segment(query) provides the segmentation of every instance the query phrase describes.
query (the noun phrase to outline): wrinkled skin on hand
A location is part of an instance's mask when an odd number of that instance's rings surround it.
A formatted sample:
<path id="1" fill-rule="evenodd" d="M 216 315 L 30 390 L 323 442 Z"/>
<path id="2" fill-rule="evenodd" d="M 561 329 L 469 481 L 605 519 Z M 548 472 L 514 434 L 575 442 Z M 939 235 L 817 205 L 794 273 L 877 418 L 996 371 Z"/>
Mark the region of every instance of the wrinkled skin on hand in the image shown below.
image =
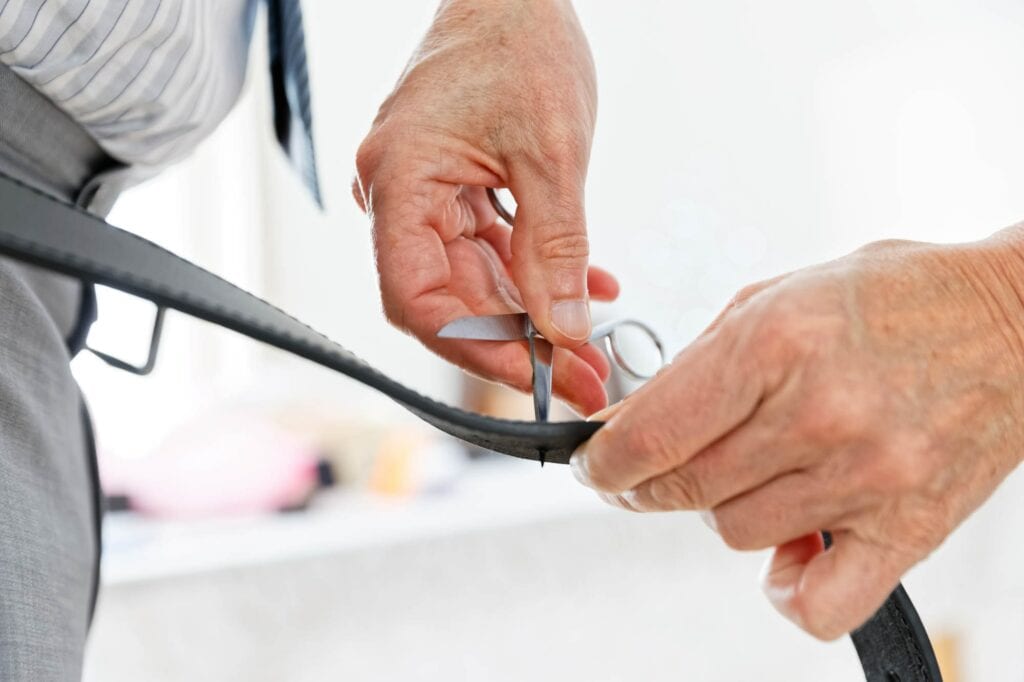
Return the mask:
<path id="1" fill-rule="evenodd" d="M 1024 230 L 1014 227 L 980 243 L 950 246 L 888 241 L 871 245 L 844 258 L 755 285 L 741 291 L 715 324 L 644 388 L 603 415 L 608 422 L 572 459 L 576 474 L 614 504 L 637 511 L 697 509 L 730 547 L 747 551 L 775 547 L 762 578 L 767 596 L 784 615 L 818 638 L 833 639 L 859 626 L 878 608 L 906 570 L 927 556 L 981 503 L 1021 460 L 1024 444 L 1024 260 L 1021 256 Z M 831 530 L 835 546 L 825 551 L 818 530 Z"/>
<path id="2" fill-rule="evenodd" d="M 383 308 L 389 320 L 447 359 L 483 377 L 529 391 L 532 373 L 526 344 L 437 339 L 435 334 L 445 323 L 462 316 L 528 311 L 537 328 L 555 345 L 554 392 L 583 413 L 591 413 L 607 404 L 603 383 L 610 371 L 608 361 L 598 349 L 585 343 L 590 331 L 589 300 L 613 300 L 619 285 L 609 273 L 589 266 L 583 190 L 596 114 L 596 88 L 591 54 L 570 3 L 565 0 L 453 0 L 442 3 L 432 26 L 376 118 L 357 155 L 354 195 L 372 221 Z M 509 187 L 518 202 L 514 231 L 501 223 L 486 198 L 484 187 Z"/>

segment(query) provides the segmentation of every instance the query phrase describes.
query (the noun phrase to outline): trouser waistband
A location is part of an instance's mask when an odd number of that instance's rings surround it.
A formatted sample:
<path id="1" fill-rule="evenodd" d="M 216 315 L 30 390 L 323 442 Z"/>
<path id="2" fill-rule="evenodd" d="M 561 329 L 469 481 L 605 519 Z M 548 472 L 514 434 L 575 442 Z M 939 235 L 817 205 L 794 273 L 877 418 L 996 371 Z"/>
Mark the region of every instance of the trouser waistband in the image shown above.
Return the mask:
<path id="1" fill-rule="evenodd" d="M 86 208 L 90 207 L 96 188 L 95 178 L 116 168 L 121 165 L 110 157 L 82 127 L 8 67 L 0 64 L 0 169 L 12 176 L 43 191 Z"/>
<path id="2" fill-rule="evenodd" d="M 8 67 L 0 64 L 0 171 L 53 196 L 70 202 L 101 216 L 109 212 L 126 179 L 127 167 L 110 157 L 84 129 L 51 101 L 36 90 Z M 96 317 L 94 287 L 31 266 L 15 265 L 35 293 L 65 337 L 70 353 L 75 354 L 83 347 L 89 327 Z"/>

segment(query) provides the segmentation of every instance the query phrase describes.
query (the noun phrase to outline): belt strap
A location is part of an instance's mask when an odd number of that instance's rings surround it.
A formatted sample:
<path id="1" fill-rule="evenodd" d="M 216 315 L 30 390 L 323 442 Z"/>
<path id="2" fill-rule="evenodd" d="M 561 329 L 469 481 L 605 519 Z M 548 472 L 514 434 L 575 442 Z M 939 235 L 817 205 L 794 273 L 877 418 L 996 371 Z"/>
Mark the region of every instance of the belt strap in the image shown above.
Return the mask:
<path id="1" fill-rule="evenodd" d="M 161 308 L 172 309 L 233 330 L 346 375 L 387 395 L 433 426 L 461 440 L 516 457 L 565 464 L 573 451 L 602 425 L 594 422 L 527 422 L 498 419 L 460 410 L 427 398 L 374 369 L 335 342 L 268 303 L 151 242 L 117 228 L 75 206 L 53 198 L 0 173 L 0 253 L 90 282 L 107 286 L 151 300 Z M 851 635 L 868 682 L 938 682 L 941 678 L 926 632 L 903 588 L 899 586 L 875 616 Z"/>

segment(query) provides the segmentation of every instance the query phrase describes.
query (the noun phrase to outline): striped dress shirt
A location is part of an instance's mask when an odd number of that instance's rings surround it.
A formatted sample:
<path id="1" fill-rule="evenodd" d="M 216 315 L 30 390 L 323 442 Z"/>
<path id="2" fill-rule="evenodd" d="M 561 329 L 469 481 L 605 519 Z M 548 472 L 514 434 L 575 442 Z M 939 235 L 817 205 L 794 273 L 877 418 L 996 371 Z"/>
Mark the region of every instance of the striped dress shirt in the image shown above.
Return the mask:
<path id="1" fill-rule="evenodd" d="M 183 157 L 224 118 L 238 97 L 244 78 L 257 0 L 0 0 L 0 60 L 82 125 L 111 156 L 143 171 L 161 168 Z"/>

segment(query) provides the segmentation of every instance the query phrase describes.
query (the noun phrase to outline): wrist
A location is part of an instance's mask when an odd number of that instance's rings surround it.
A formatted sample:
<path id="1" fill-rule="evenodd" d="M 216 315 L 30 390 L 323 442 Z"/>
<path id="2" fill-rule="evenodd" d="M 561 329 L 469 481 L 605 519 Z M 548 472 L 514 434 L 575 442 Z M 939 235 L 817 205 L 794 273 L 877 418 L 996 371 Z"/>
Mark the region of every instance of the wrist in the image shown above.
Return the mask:
<path id="1" fill-rule="evenodd" d="M 962 247 L 962 258 L 968 262 L 969 282 L 973 289 L 983 297 L 989 313 L 1005 340 L 1013 356 L 1014 364 L 1024 377 L 1024 222 L 996 232 L 986 239 Z"/>
<path id="2" fill-rule="evenodd" d="M 1002 319 L 1002 331 L 1024 341 L 1024 222 L 997 232 L 983 240 L 954 248 L 968 278 L 969 284 L 978 292 L 983 295 L 992 307 L 993 315 Z M 1024 342 L 1021 347 L 1024 354 Z"/>
<path id="3" fill-rule="evenodd" d="M 979 356 L 988 358 L 984 378 L 978 387 L 988 391 L 1002 392 L 1007 419 L 1000 430 L 1003 435 L 1000 460 L 1012 468 L 1024 461 L 1024 377 L 1024 222 L 1000 231 L 981 241 L 950 247 L 939 247 L 951 255 L 955 269 L 975 303 L 961 311 L 962 319 L 978 345 Z"/>
<path id="4" fill-rule="evenodd" d="M 999 231 L 984 240 L 967 245 L 963 249 L 964 258 L 968 259 L 974 267 L 972 269 L 980 281 L 977 282 L 998 306 L 1000 312 L 1014 332 L 1024 339 L 1024 222 Z"/>

